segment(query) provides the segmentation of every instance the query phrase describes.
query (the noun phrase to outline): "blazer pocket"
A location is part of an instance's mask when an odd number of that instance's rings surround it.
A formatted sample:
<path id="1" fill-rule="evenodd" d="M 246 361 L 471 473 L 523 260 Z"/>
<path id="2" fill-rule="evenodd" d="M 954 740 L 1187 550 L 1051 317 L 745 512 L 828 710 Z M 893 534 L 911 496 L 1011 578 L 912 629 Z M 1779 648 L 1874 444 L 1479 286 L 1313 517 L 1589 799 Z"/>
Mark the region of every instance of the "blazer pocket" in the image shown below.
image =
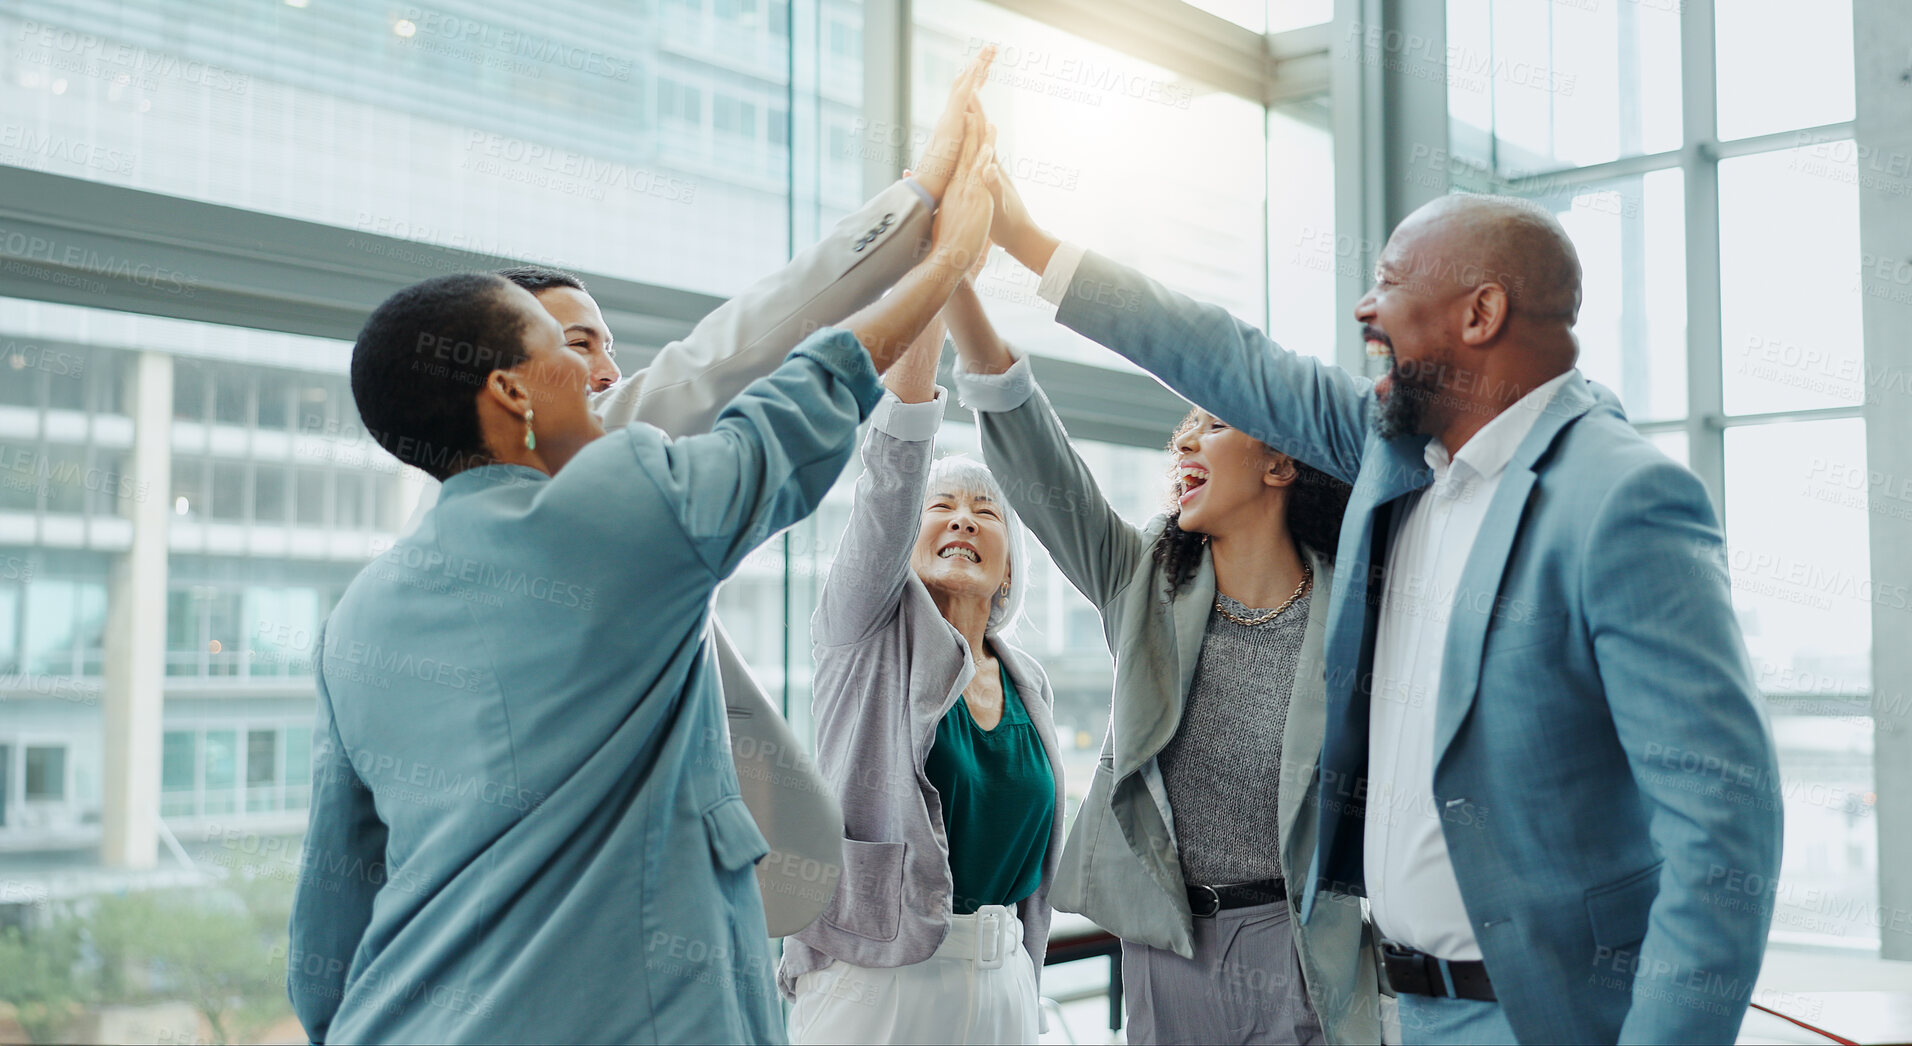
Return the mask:
<path id="1" fill-rule="evenodd" d="M 713 858 L 719 866 L 729 870 L 742 869 L 753 865 L 769 852 L 770 848 L 743 800 L 736 796 L 728 796 L 719 800 L 703 812 L 702 816 L 710 841 Z"/>
<path id="2" fill-rule="evenodd" d="M 894 941 L 899 934 L 903 887 L 902 879 L 906 846 L 904 842 L 866 842 L 845 837 L 843 841 L 843 871 L 838 887 L 821 917 L 824 921 L 849 934 L 875 941 Z"/>
<path id="3" fill-rule="evenodd" d="M 1617 950 L 1642 941 L 1647 928 L 1650 907 L 1658 892 L 1658 878 L 1664 862 L 1660 861 L 1615 882 L 1586 891 L 1585 898 L 1590 925 L 1596 946 L 1604 949 Z"/>

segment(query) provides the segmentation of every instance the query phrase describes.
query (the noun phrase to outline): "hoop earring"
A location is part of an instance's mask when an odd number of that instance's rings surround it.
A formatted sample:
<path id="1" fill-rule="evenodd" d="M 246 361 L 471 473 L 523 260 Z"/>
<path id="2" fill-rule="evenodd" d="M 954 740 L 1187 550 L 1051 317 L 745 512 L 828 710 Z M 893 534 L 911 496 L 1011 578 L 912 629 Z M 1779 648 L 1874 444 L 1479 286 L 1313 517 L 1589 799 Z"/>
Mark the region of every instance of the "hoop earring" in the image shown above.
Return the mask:
<path id="1" fill-rule="evenodd" d="M 526 450 L 536 450 L 536 438 L 532 426 L 534 418 L 534 412 L 528 408 L 524 418 L 526 426 L 524 440 Z"/>

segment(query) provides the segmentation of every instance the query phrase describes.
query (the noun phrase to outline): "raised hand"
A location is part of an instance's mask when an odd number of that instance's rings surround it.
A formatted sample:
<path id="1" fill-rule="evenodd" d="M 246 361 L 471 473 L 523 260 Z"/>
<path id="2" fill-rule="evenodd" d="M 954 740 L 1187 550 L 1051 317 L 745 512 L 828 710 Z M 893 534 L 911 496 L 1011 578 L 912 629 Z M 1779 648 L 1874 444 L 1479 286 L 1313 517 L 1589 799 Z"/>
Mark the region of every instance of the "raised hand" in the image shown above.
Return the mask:
<path id="1" fill-rule="evenodd" d="M 991 238 L 1030 270 L 1039 274 L 1043 272 L 1059 241 L 1037 225 L 1008 175 L 999 165 L 992 163 L 984 179 L 995 202 Z"/>
<path id="2" fill-rule="evenodd" d="M 993 133 L 977 108 L 966 112 L 962 149 L 935 220 L 930 253 L 897 283 L 891 292 L 847 319 L 844 324 L 868 350 L 878 372 L 886 372 L 934 319 L 986 245 L 995 202 L 983 182 L 985 173 L 994 162 Z"/>
<path id="3" fill-rule="evenodd" d="M 956 170 L 964 142 L 967 115 L 976 105 L 978 92 L 987 79 L 990 67 L 996 54 L 996 47 L 992 44 L 985 46 L 958 75 L 953 83 L 946 107 L 936 123 L 922 156 L 917 162 L 913 177 L 940 202 Z"/>
<path id="4" fill-rule="evenodd" d="M 936 214 L 932 232 L 932 261 L 947 270 L 952 279 L 959 279 L 979 263 L 986 250 L 996 204 L 985 182 L 986 172 L 995 166 L 995 132 L 978 109 L 972 109 L 966 116 L 962 148 L 955 172 Z"/>

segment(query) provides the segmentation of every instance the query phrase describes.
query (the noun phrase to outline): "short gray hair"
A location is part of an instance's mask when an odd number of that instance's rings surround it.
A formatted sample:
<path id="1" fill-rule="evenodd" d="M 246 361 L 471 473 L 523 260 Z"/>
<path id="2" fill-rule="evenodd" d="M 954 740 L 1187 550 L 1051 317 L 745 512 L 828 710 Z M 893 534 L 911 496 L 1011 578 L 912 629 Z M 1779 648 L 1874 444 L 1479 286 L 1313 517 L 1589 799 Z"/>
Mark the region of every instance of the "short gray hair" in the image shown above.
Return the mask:
<path id="1" fill-rule="evenodd" d="M 1024 567 L 1027 561 L 1023 531 L 1001 485 L 983 463 L 963 454 L 953 454 L 935 460 L 929 469 L 927 490 L 931 492 L 943 491 L 986 496 L 1001 509 L 1008 540 L 1008 594 L 1005 600 L 993 600 L 986 634 L 1011 631 L 1019 621 L 1027 577 Z"/>

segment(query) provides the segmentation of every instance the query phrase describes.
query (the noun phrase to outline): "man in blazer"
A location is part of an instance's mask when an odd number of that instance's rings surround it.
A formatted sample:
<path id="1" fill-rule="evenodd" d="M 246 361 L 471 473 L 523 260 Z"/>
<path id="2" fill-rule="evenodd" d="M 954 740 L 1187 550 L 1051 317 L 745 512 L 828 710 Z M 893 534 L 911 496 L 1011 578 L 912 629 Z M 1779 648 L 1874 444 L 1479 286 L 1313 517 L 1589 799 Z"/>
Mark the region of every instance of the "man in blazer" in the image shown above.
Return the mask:
<path id="1" fill-rule="evenodd" d="M 1371 352 L 1392 357 L 1392 370 L 1376 383 L 1288 351 L 1217 307 L 1199 304 L 1107 259 L 1060 242 L 1034 225 L 1004 178 L 992 238 L 1037 273 L 1063 324 L 1114 349 L 1229 423 L 1355 486 L 1341 538 L 1327 640 L 1329 720 L 1318 772 L 1321 823 L 1305 919 L 1334 904 L 1317 893 L 1368 896 L 1407 1042 L 1732 1042 L 1760 967 L 1780 855 L 1781 820 L 1774 751 L 1731 604 L 1720 527 L 1702 484 L 1633 431 L 1612 396 L 1574 369 L 1581 269 L 1571 243 L 1553 217 L 1514 200 L 1450 195 L 1403 220 L 1382 253 L 1375 286 L 1356 308 Z"/>
<path id="2" fill-rule="evenodd" d="M 500 272 L 533 294 L 564 330 L 568 344 L 590 362 L 591 406 L 609 432 L 637 422 L 653 425 L 676 437 L 704 432 L 744 386 L 774 370 L 806 335 L 839 321 L 879 297 L 926 254 L 935 210 L 961 148 L 965 114 L 987 74 L 995 49 L 986 47 L 960 74 L 914 174 L 890 185 L 779 269 L 755 282 L 706 316 L 683 338 L 663 346 L 645 368 L 623 377 L 614 361 L 613 334 L 581 279 L 558 270 L 529 265 Z M 799 741 L 714 618 L 712 642 L 726 704 L 730 744 L 745 802 L 773 850 L 756 868 L 771 935 L 789 936 L 813 922 L 832 896 L 841 862 L 842 812 Z M 416 519 L 435 499 L 428 496 L 414 515 Z"/>

